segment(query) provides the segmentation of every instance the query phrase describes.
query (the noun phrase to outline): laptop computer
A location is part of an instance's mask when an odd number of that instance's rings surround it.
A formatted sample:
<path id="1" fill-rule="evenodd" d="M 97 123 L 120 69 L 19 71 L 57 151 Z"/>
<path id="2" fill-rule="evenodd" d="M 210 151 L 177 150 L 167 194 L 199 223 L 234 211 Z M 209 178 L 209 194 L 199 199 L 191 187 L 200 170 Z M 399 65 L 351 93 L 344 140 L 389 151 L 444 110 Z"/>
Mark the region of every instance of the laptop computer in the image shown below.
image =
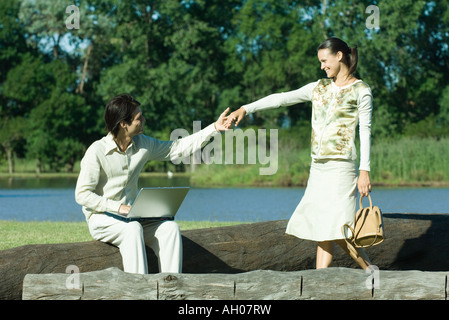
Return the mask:
<path id="1" fill-rule="evenodd" d="M 128 214 L 124 215 L 116 213 L 104 212 L 107 215 L 126 222 L 133 221 L 152 221 L 173 220 L 178 210 L 186 196 L 190 188 L 188 187 L 157 187 L 155 188 L 141 188 Z"/>

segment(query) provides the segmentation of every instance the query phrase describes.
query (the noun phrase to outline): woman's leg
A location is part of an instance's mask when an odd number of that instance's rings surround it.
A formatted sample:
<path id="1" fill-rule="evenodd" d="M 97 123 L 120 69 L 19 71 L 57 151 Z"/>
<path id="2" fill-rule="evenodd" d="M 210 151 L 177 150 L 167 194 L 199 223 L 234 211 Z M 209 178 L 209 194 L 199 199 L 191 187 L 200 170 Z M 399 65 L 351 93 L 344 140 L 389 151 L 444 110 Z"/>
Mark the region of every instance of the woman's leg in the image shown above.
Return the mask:
<path id="1" fill-rule="evenodd" d="M 323 241 L 318 243 L 316 261 L 316 269 L 327 268 L 331 264 L 333 255 L 333 242 L 331 241 Z"/>
<path id="2" fill-rule="evenodd" d="M 357 251 L 357 255 L 351 250 L 349 250 L 348 245 L 346 241 L 342 239 L 343 240 L 328 241 L 318 242 L 316 264 L 317 269 L 329 267 L 332 261 L 333 255 L 333 242 L 337 243 L 340 247 L 356 261 L 362 269 L 366 270 L 371 263 L 368 257 L 365 252 L 362 248 L 353 248 Z"/>

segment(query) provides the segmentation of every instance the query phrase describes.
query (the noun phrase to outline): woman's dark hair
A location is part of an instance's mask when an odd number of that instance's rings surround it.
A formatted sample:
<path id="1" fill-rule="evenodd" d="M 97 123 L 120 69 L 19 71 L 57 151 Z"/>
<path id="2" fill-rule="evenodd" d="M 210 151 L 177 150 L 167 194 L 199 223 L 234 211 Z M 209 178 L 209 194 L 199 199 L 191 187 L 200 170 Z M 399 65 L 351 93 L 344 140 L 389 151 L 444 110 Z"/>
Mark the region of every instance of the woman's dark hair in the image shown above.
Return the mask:
<path id="1" fill-rule="evenodd" d="M 104 119 L 106 126 L 106 131 L 112 133 L 115 138 L 118 134 L 121 122 L 124 121 L 129 124 L 131 123 L 136 113 L 136 110 L 141 104 L 130 95 L 128 94 L 120 94 L 111 99 L 107 104 L 105 108 L 104 115 Z"/>
<path id="2" fill-rule="evenodd" d="M 343 55 L 342 62 L 348 67 L 349 71 L 349 75 L 353 74 L 356 70 L 358 61 L 357 47 L 351 48 L 342 40 L 335 37 L 326 39 L 323 43 L 318 46 L 317 51 L 323 49 L 329 49 L 332 54 L 336 55 L 340 51 Z"/>

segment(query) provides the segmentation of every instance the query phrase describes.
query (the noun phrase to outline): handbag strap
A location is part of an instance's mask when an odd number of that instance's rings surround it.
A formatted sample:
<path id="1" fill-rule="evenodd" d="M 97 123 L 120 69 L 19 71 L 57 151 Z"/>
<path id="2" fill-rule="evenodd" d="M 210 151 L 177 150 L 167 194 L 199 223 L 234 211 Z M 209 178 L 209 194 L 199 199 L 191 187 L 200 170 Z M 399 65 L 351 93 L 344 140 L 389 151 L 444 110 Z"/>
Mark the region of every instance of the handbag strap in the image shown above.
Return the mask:
<path id="1" fill-rule="evenodd" d="M 350 225 L 346 224 L 341 227 L 341 230 L 344 237 L 345 242 L 347 243 L 347 247 L 349 251 L 353 253 L 356 256 L 354 257 L 358 257 L 359 255 L 352 241 L 352 239 L 346 237 L 346 233 L 344 228 L 346 227 L 350 229 L 352 233 L 352 237 L 355 237 L 355 232 L 353 228 Z"/>
<path id="2" fill-rule="evenodd" d="M 366 197 L 362 195 L 361 194 L 359 202 L 360 208 L 363 208 L 363 204 L 362 201 L 363 197 Z M 369 196 L 367 196 L 369 200 L 370 205 L 371 209 L 373 207 L 371 198 L 369 194 L 367 195 Z"/>

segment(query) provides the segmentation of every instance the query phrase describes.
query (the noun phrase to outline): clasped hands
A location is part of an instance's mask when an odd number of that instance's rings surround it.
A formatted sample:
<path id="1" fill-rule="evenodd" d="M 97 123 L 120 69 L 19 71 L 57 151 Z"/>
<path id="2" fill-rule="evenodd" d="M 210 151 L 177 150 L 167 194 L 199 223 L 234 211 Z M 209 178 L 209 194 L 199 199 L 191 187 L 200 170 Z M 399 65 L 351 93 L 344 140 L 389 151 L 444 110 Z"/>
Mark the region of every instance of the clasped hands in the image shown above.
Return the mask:
<path id="1" fill-rule="evenodd" d="M 228 115 L 226 114 L 229 112 L 230 108 L 228 107 L 220 116 L 215 123 L 215 128 L 219 131 L 224 131 L 228 130 L 232 127 L 233 123 L 236 127 L 240 122 L 246 115 L 246 110 L 242 107 L 234 111 Z"/>

